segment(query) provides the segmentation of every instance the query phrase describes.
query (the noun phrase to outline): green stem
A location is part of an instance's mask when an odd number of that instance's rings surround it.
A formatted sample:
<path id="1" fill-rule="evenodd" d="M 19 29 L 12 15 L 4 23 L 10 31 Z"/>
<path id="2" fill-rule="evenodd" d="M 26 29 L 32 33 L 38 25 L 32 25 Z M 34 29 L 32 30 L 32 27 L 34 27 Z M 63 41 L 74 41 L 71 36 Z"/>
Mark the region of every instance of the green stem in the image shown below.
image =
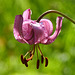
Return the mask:
<path id="1" fill-rule="evenodd" d="M 71 19 L 71 18 L 60 12 L 56 10 L 49 10 L 45 12 L 37 19 L 37 23 L 38 22 L 47 14 L 52 13 L 56 13 L 60 15 L 61 15 L 69 20 L 73 23 L 75 24 L 75 21 Z"/>

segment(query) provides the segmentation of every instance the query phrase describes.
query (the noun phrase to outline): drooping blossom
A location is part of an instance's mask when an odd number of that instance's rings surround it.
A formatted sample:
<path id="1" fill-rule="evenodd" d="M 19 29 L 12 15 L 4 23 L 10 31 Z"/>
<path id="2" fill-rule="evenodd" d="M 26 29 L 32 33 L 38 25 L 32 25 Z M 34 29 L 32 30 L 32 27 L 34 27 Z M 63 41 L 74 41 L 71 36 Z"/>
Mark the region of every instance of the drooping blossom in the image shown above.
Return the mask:
<path id="1" fill-rule="evenodd" d="M 21 55 L 21 59 L 22 63 L 26 65 L 27 68 L 28 66 L 28 62 L 30 59 L 31 61 L 34 55 L 36 49 L 37 53 L 37 70 L 39 67 L 39 61 L 40 63 L 38 56 L 38 49 L 40 51 L 41 57 L 41 63 L 43 63 L 45 58 L 45 66 L 46 68 L 48 64 L 48 58 L 43 56 L 43 55 L 39 46 L 40 42 L 42 44 L 47 44 L 45 45 L 50 44 L 56 39 L 59 34 L 61 30 L 62 25 L 62 21 L 63 17 L 57 17 L 56 24 L 56 29 L 54 33 L 52 35 L 53 30 L 53 26 L 51 21 L 47 19 L 41 19 L 38 23 L 37 20 L 31 20 L 31 11 L 32 10 L 28 9 L 24 11 L 23 14 L 24 15 L 16 15 L 15 20 L 14 27 L 13 31 L 15 39 L 21 43 L 26 43 L 30 45 L 31 45 L 31 46 L 30 50 L 26 53 L 27 54 L 23 56 L 24 55 Z M 26 56 L 28 53 L 30 53 L 30 58 L 26 58 Z"/>

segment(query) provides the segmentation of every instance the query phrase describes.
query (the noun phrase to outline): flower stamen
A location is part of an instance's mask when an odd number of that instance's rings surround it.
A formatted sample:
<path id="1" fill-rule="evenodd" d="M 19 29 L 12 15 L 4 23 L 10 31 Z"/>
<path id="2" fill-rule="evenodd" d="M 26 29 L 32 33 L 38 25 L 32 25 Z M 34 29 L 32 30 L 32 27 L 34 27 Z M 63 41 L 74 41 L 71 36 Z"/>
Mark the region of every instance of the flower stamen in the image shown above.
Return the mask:
<path id="1" fill-rule="evenodd" d="M 38 44 L 38 48 L 41 55 L 42 56 L 44 57 L 42 52 Z"/>
<path id="2" fill-rule="evenodd" d="M 48 59 L 49 58 L 45 57 L 45 67 L 49 66 L 48 65 Z"/>
<path id="3" fill-rule="evenodd" d="M 41 56 L 41 61 L 42 65 L 44 61 L 44 58 L 42 54 Z"/>
<path id="4" fill-rule="evenodd" d="M 27 68 L 28 66 L 27 61 L 25 57 L 24 59 L 24 63 Z"/>
<path id="5" fill-rule="evenodd" d="M 38 46 L 36 44 L 36 48 L 37 58 L 37 69 L 39 69 L 39 65 L 40 61 L 38 57 Z"/>
<path id="6" fill-rule="evenodd" d="M 21 54 L 21 62 L 24 64 L 23 54 L 22 56 Z"/>
<path id="7" fill-rule="evenodd" d="M 33 54 L 30 56 L 31 57 L 27 59 L 27 63 L 30 59 L 31 61 L 34 55 Z"/>
<path id="8" fill-rule="evenodd" d="M 37 63 L 37 69 L 39 69 L 39 64 L 40 62 L 38 58 Z"/>
<path id="9" fill-rule="evenodd" d="M 30 52 L 31 54 L 31 50 L 29 50 L 23 57 L 25 58 Z"/>
<path id="10" fill-rule="evenodd" d="M 32 60 L 33 57 L 35 52 L 35 45 L 32 47 L 32 51 L 30 50 L 24 56 L 23 55 L 21 55 L 21 61 L 22 63 L 25 64 L 26 67 L 28 67 L 28 65 L 27 63 L 29 60 Z M 26 56 L 30 53 L 30 57 L 26 59 Z M 31 49 L 31 48 L 30 49 Z"/>
<path id="11" fill-rule="evenodd" d="M 21 60 L 23 64 L 25 64 L 26 67 L 28 67 L 28 63 L 27 63 L 30 59 L 31 61 L 34 55 L 35 51 L 36 48 L 37 58 L 37 67 L 36 65 L 37 69 L 39 69 L 40 59 L 39 61 L 38 54 L 38 49 L 41 55 L 41 63 L 43 64 L 45 58 L 45 67 L 49 66 L 48 65 L 48 58 L 43 56 L 43 54 L 39 46 L 39 44 L 36 45 L 33 45 L 33 46 L 32 50 L 30 50 L 24 55 L 25 56 L 21 55 Z M 26 59 L 26 57 L 30 52 L 30 57 Z"/>
<path id="12" fill-rule="evenodd" d="M 41 63 L 43 63 L 44 61 L 45 58 L 45 66 L 46 68 L 48 64 L 48 58 L 43 56 L 43 54 L 39 46 L 38 44 L 38 46 L 41 56 Z"/>
<path id="13" fill-rule="evenodd" d="M 32 55 L 32 50 L 30 53 L 30 58 Z M 32 59 L 31 58 L 31 60 L 32 60 Z"/>

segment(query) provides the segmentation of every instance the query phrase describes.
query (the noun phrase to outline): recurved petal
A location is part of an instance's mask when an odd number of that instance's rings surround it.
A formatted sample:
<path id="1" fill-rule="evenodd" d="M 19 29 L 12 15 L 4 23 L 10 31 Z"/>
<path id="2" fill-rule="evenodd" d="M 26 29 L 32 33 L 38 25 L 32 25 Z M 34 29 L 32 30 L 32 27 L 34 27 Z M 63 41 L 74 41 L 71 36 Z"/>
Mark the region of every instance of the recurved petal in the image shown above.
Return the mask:
<path id="1" fill-rule="evenodd" d="M 47 19 L 41 19 L 40 23 L 43 24 L 45 29 L 44 32 L 46 31 L 46 33 L 45 34 L 49 36 L 52 34 L 53 30 L 53 26 L 51 21 Z M 42 41 L 41 39 L 41 43 L 46 43 L 48 39 L 47 38 L 46 36 Z"/>
<path id="2" fill-rule="evenodd" d="M 51 21 L 47 19 L 41 19 L 40 23 L 42 23 L 47 31 L 49 36 L 52 34 L 53 30 L 53 26 Z"/>
<path id="3" fill-rule="evenodd" d="M 27 44 L 33 44 L 34 42 L 33 37 L 34 39 L 34 32 L 32 26 L 30 25 L 32 21 L 30 20 L 23 22 L 22 27 L 22 31 L 24 39 L 29 43 Z"/>
<path id="4" fill-rule="evenodd" d="M 44 44 L 49 44 L 53 42 L 54 42 L 54 41 L 57 37 L 59 34 L 61 30 L 63 17 L 57 17 L 57 22 L 56 20 L 57 25 L 56 23 L 56 29 L 53 35 L 49 36 L 48 41 Z"/>
<path id="5" fill-rule="evenodd" d="M 20 36 L 22 36 L 22 25 L 23 19 L 22 15 L 16 15 L 15 19 L 13 32 L 14 34 L 15 39 L 22 43 L 25 43 L 24 39 Z"/>
<path id="6" fill-rule="evenodd" d="M 23 14 L 23 21 L 30 19 L 31 19 L 31 11 L 32 10 L 28 9 L 24 11 Z"/>

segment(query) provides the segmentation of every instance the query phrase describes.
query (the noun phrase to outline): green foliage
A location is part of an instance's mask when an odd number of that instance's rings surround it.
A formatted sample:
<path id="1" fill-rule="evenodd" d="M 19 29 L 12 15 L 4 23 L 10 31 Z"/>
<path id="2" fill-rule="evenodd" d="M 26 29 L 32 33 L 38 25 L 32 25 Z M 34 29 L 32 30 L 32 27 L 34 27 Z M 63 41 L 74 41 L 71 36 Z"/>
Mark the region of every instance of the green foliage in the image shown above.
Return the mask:
<path id="1" fill-rule="evenodd" d="M 16 41 L 13 35 L 13 29 L 15 16 L 24 13 L 22 12 L 29 8 L 32 10 L 32 19 L 36 19 L 35 20 L 44 12 L 48 10 L 56 10 L 60 11 L 64 13 L 70 17 L 74 19 L 75 19 L 75 0 L 7 0 L 0 0 L 0 75 L 39 75 L 37 74 L 42 75 L 75 75 L 75 25 L 66 19 L 64 17 L 62 28 L 62 30 L 60 34 L 57 38 L 52 44 L 48 45 L 42 45 L 40 44 L 41 49 L 44 55 L 49 58 L 49 63 L 47 68 L 44 67 L 44 64 L 40 64 L 40 67 L 38 71 L 36 68 L 36 60 L 38 60 L 34 58 L 36 58 L 36 53 L 33 59 L 33 61 L 29 62 L 29 67 L 27 68 L 22 64 L 21 63 L 20 59 L 20 55 L 26 53 L 28 51 L 30 46 L 27 44 L 22 44 Z M 56 21 L 55 20 L 58 15 L 54 14 L 50 14 L 46 16 L 43 18 L 47 18 L 51 20 L 54 25 L 53 24 L 55 30 L 55 25 Z M 40 55 L 39 56 L 40 58 Z"/>

